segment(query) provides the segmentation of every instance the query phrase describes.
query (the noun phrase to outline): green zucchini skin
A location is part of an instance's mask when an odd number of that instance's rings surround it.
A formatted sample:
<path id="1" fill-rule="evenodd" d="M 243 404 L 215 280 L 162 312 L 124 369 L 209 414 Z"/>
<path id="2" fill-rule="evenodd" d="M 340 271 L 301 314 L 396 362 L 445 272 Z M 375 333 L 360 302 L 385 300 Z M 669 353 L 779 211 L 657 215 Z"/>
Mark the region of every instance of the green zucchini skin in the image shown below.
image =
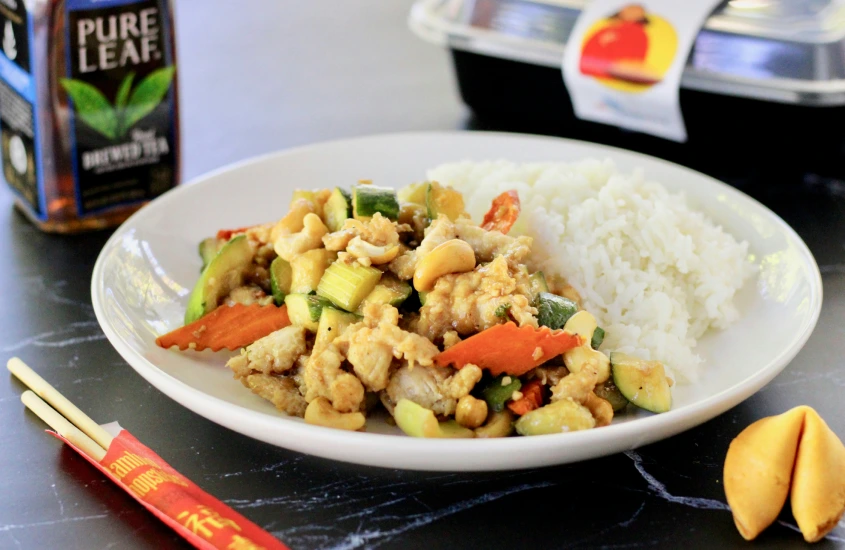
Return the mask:
<path id="1" fill-rule="evenodd" d="M 546 326 L 553 330 L 562 329 L 568 319 L 578 312 L 578 307 L 576 303 L 569 299 L 546 292 L 540 292 L 535 302 L 535 306 L 538 311 L 537 317 L 538 323 L 542 326 Z"/>
<path id="2" fill-rule="evenodd" d="M 210 237 L 202 240 L 200 243 L 198 249 L 199 254 L 202 261 L 202 266 L 201 271 L 205 269 L 210 262 L 215 257 L 221 246 L 221 241 L 215 237 Z"/>
<path id="3" fill-rule="evenodd" d="M 235 288 L 242 285 L 244 280 L 244 274 L 251 264 L 254 256 L 254 252 L 245 235 L 238 235 L 229 240 L 211 260 L 202 272 L 191 293 L 186 309 L 184 321 L 186 325 L 198 319 L 216 309 L 220 300 L 227 295 Z"/>
<path id="4" fill-rule="evenodd" d="M 396 193 L 393 189 L 371 185 L 360 185 L 353 188 L 352 201 L 353 215 L 355 219 L 364 220 L 371 218 L 377 212 L 393 221 L 398 220 L 399 212 L 399 204 Z"/>
<path id="5" fill-rule="evenodd" d="M 538 271 L 529 275 L 529 280 L 531 291 L 535 299 L 539 296 L 540 293 L 549 293 L 550 290 L 544 275 L 543 271 Z"/>
<path id="6" fill-rule="evenodd" d="M 372 303 L 379 304 L 384 304 L 398 307 L 410 297 L 413 291 L 412 286 L 406 282 L 400 280 L 391 274 L 384 274 L 378 283 L 374 288 L 361 303 L 356 311 L 361 315 L 365 306 Z"/>
<path id="7" fill-rule="evenodd" d="M 670 410 L 672 401 L 670 386 L 663 365 L 657 361 L 647 361 L 619 352 L 611 352 L 610 357 L 612 380 L 620 392 L 628 401 L 641 408 L 656 413 L 661 413 Z"/>
<path id="8" fill-rule="evenodd" d="M 303 294 L 288 294 L 285 298 L 285 303 L 287 307 L 289 317 L 293 325 L 302 326 L 313 333 L 317 333 L 320 318 L 324 308 L 332 307 L 331 302 L 318 296 Z"/>

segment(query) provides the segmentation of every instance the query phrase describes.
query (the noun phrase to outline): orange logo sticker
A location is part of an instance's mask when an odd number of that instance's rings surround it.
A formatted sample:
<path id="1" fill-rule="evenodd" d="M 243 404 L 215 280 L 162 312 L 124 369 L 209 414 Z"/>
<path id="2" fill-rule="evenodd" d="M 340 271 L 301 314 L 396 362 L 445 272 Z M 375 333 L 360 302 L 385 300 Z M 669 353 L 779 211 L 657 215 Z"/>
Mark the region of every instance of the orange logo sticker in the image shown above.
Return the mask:
<path id="1" fill-rule="evenodd" d="M 602 84 L 617 90 L 636 93 L 644 91 L 660 81 L 670 67 L 678 49 L 678 36 L 672 25 L 664 19 L 647 11 L 641 4 L 629 4 L 614 14 L 596 22 L 587 31 L 582 42 L 579 69 L 581 73 L 593 77 Z"/>

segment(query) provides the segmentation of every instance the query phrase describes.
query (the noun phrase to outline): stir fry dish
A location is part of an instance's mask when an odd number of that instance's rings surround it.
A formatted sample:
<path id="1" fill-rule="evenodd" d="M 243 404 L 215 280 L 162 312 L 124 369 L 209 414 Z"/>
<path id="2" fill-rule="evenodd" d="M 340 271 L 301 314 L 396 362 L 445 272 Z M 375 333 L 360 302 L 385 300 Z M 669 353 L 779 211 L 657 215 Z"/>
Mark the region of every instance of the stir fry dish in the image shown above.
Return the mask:
<path id="1" fill-rule="evenodd" d="M 159 346 L 184 350 L 241 350 L 226 365 L 244 386 L 279 409 L 311 424 L 349 430 L 363 430 L 372 411 L 383 406 L 403 432 L 416 437 L 457 438 L 552 434 L 606 426 L 628 404 L 657 413 L 671 409 L 671 381 L 660 362 L 599 350 L 605 334 L 593 315 L 581 307 L 579 293 L 560 276 L 530 269 L 531 237 L 508 235 L 521 212 L 517 191 L 501 193 L 479 224 L 465 212 L 462 194 L 435 182 L 417 182 L 398 191 L 363 181 L 349 189 L 297 190 L 286 214 L 278 221 L 218 232 L 198 245 L 203 267 L 186 307 L 184 326 L 156 339 Z"/>

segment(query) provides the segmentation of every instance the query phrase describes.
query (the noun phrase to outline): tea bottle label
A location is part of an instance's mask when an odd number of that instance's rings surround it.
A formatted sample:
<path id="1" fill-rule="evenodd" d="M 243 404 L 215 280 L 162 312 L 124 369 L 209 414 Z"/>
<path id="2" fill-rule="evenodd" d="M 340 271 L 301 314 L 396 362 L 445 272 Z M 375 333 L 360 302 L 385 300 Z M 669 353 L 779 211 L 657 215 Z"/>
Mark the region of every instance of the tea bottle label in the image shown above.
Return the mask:
<path id="1" fill-rule="evenodd" d="M 67 94 L 71 113 L 72 156 L 79 214 L 83 215 L 112 207 L 153 199 L 176 184 L 176 131 L 174 126 L 176 105 L 173 82 L 175 77 L 174 54 L 167 39 L 171 23 L 165 1 L 158 0 L 67 0 L 67 77 L 60 80 L 60 85 Z"/>
<path id="2" fill-rule="evenodd" d="M 0 0 L 0 146 L 4 179 L 29 205 L 37 217 L 43 218 L 45 211 L 44 199 L 39 187 L 38 152 L 39 143 L 37 118 L 35 82 L 31 70 L 32 19 L 26 8 L 23 0 Z"/>

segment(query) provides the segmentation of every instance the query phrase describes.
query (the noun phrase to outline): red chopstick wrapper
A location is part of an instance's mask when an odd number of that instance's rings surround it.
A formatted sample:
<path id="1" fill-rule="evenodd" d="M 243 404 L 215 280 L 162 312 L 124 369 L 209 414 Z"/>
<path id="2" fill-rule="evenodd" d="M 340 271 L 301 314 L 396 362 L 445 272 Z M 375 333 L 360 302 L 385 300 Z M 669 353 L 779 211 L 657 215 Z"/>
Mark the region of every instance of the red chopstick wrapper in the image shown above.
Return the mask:
<path id="1" fill-rule="evenodd" d="M 60 435 L 52 431 L 47 431 L 67 444 L 128 493 L 139 503 L 196 547 L 203 550 L 219 549 L 224 550 L 289 550 L 286 546 L 267 532 L 200 488 L 169 465 L 163 459 L 125 430 L 121 430 L 112 442 L 102 461 L 98 462 Z"/>

